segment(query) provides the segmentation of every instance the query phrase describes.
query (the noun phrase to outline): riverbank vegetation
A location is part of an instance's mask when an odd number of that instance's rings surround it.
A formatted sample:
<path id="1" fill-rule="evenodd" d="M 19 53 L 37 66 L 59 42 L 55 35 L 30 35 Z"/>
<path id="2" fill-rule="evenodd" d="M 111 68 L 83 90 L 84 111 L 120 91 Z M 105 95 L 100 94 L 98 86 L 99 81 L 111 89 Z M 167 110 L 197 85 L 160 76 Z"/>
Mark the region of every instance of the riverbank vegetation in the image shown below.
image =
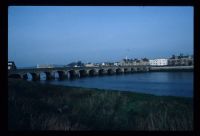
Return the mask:
<path id="1" fill-rule="evenodd" d="M 167 96 L 157 96 L 153 95 L 129 92 L 121 91 L 116 91 L 97 89 L 90 89 L 74 87 L 68 87 L 53 85 L 42 84 L 35 82 L 29 82 L 17 79 L 8 79 L 8 129 L 11 130 L 174 130 L 193 130 L 193 102 L 192 98 L 188 98 Z"/>

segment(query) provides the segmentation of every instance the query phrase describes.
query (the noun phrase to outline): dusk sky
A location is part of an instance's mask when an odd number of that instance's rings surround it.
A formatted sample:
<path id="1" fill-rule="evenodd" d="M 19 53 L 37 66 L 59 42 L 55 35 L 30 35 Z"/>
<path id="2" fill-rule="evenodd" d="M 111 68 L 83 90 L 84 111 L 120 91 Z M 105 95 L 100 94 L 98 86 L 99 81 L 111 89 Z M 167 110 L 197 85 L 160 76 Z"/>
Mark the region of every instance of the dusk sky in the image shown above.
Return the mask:
<path id="1" fill-rule="evenodd" d="M 139 6 L 74 6 L 10 6 L 8 13 L 8 61 L 14 61 L 17 67 L 22 67 L 35 66 L 38 64 L 61 64 L 65 65 L 71 62 L 80 60 L 85 63 L 88 62 L 95 62 L 120 61 L 127 56 L 129 58 L 138 58 L 138 59 L 146 57 L 150 59 L 159 58 L 168 58 L 173 54 L 178 55 L 181 53 L 190 55 L 193 54 L 193 7 L 175 6 L 171 7 L 157 6 L 159 7 Z"/>

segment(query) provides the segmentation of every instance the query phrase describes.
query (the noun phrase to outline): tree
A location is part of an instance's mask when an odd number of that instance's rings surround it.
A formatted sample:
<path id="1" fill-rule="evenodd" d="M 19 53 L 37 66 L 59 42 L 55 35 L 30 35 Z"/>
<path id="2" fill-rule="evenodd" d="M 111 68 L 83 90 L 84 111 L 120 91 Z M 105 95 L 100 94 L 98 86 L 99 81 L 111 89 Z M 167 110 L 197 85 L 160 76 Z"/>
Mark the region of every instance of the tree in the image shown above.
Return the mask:
<path id="1" fill-rule="evenodd" d="M 126 59 L 123 59 L 124 62 L 126 62 Z"/>
<path id="2" fill-rule="evenodd" d="M 175 59 L 175 55 L 173 54 L 171 58 L 171 59 Z"/>
<path id="3" fill-rule="evenodd" d="M 77 66 L 83 66 L 83 63 L 80 61 L 78 61 L 77 64 Z"/>
<path id="4" fill-rule="evenodd" d="M 146 62 L 150 61 L 146 58 L 141 59 Z"/>
<path id="5" fill-rule="evenodd" d="M 140 60 L 136 60 L 137 63 L 140 63 Z"/>
<path id="6" fill-rule="evenodd" d="M 183 54 L 181 52 L 180 55 L 178 57 L 179 59 L 183 58 Z"/>
<path id="7" fill-rule="evenodd" d="M 73 67 L 74 66 L 78 63 L 75 62 L 72 62 L 67 65 L 68 66 Z"/>

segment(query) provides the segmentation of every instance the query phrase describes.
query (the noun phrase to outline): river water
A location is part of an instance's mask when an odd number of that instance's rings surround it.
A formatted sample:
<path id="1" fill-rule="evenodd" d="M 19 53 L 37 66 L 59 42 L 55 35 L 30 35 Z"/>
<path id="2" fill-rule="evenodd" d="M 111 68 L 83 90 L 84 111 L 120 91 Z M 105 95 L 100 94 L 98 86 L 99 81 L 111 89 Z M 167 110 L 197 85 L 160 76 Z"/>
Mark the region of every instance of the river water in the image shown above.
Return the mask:
<path id="1" fill-rule="evenodd" d="M 91 88 L 108 89 L 124 91 L 138 92 L 152 94 L 158 95 L 173 96 L 178 96 L 193 97 L 193 72 L 145 72 L 147 73 L 142 73 L 124 74 L 120 75 L 104 76 L 87 77 L 71 80 L 63 80 L 39 81 L 39 82 L 47 84 L 51 84 L 69 86 L 84 87 Z"/>

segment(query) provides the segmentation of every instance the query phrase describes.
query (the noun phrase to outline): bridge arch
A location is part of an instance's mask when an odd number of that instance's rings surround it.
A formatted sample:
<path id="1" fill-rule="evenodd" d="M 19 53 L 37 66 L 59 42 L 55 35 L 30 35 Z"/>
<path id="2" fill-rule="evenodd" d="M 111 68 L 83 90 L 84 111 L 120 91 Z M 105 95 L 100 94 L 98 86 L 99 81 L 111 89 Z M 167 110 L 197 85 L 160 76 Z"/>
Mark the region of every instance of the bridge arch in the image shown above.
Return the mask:
<path id="1" fill-rule="evenodd" d="M 24 80 L 35 81 L 39 79 L 39 75 L 36 74 L 38 73 L 30 72 L 26 72 L 28 73 L 24 73 L 22 77 L 23 77 Z"/>
<path id="2" fill-rule="evenodd" d="M 54 70 L 53 72 L 52 70 L 50 74 L 51 78 L 55 79 L 59 79 L 59 73 L 58 72 Z"/>
<path id="3" fill-rule="evenodd" d="M 101 69 L 99 69 L 98 72 L 100 76 L 103 75 L 105 75 L 106 71 L 107 70 Z"/>
<path id="4" fill-rule="evenodd" d="M 72 79 L 76 77 L 76 71 L 74 70 L 69 70 L 67 73 L 67 77 L 68 79 Z"/>
<path id="5" fill-rule="evenodd" d="M 82 77 L 86 77 L 87 75 L 87 71 L 83 69 L 81 70 L 79 70 L 79 77 L 81 78 Z"/>
<path id="6" fill-rule="evenodd" d="M 91 69 L 90 71 L 89 69 L 89 76 L 93 76 L 97 75 L 97 73 L 95 69 Z"/>
<path id="7" fill-rule="evenodd" d="M 116 70 L 116 74 L 122 74 L 123 72 L 121 68 L 117 68 Z"/>
<path id="8" fill-rule="evenodd" d="M 146 67 L 146 71 L 149 71 L 150 69 L 150 67 Z"/>
<path id="9" fill-rule="evenodd" d="M 35 81 L 39 79 L 39 74 L 37 73 L 32 72 L 28 72 L 23 74 L 22 75 L 21 77 L 25 80 Z"/>
<path id="10" fill-rule="evenodd" d="M 138 67 L 137 70 L 137 72 L 140 72 L 141 70 L 142 69 Z"/>
<path id="11" fill-rule="evenodd" d="M 51 73 L 46 71 L 41 71 L 39 74 L 40 80 L 42 80 L 42 74 L 45 75 L 45 80 L 51 80 Z"/>
<path id="12" fill-rule="evenodd" d="M 145 67 L 141 67 L 141 69 L 140 70 L 144 72 L 148 71 L 147 70 L 147 68 Z"/>
<path id="13" fill-rule="evenodd" d="M 46 80 L 51 80 L 52 79 L 51 72 L 45 72 L 46 76 Z"/>
<path id="14" fill-rule="evenodd" d="M 32 80 L 32 75 L 30 73 L 26 73 L 23 75 L 23 78 L 24 80 Z M 28 76 L 28 74 L 30 75 Z M 29 77 L 29 78 L 28 77 Z"/>
<path id="15" fill-rule="evenodd" d="M 107 71 L 108 75 L 112 75 L 116 72 L 111 68 L 109 68 Z"/>
<path id="16" fill-rule="evenodd" d="M 132 73 L 135 72 L 134 68 L 131 68 L 131 71 Z"/>
<path id="17" fill-rule="evenodd" d="M 65 72 L 60 70 L 57 71 L 57 72 L 59 76 L 60 81 L 61 80 L 65 78 Z"/>
<path id="18" fill-rule="evenodd" d="M 41 71 L 40 73 L 39 71 L 39 79 L 42 80 L 46 80 L 46 76 L 45 72 Z"/>
<path id="19" fill-rule="evenodd" d="M 135 68 L 131 68 L 131 72 L 137 72 L 137 67 L 133 67 Z"/>
<path id="20" fill-rule="evenodd" d="M 32 76 L 32 81 L 35 81 L 39 79 L 39 75 L 36 73 L 32 72 L 30 73 Z"/>
<path id="21" fill-rule="evenodd" d="M 129 68 L 124 68 L 124 72 L 125 74 L 131 72 L 131 69 Z"/>

